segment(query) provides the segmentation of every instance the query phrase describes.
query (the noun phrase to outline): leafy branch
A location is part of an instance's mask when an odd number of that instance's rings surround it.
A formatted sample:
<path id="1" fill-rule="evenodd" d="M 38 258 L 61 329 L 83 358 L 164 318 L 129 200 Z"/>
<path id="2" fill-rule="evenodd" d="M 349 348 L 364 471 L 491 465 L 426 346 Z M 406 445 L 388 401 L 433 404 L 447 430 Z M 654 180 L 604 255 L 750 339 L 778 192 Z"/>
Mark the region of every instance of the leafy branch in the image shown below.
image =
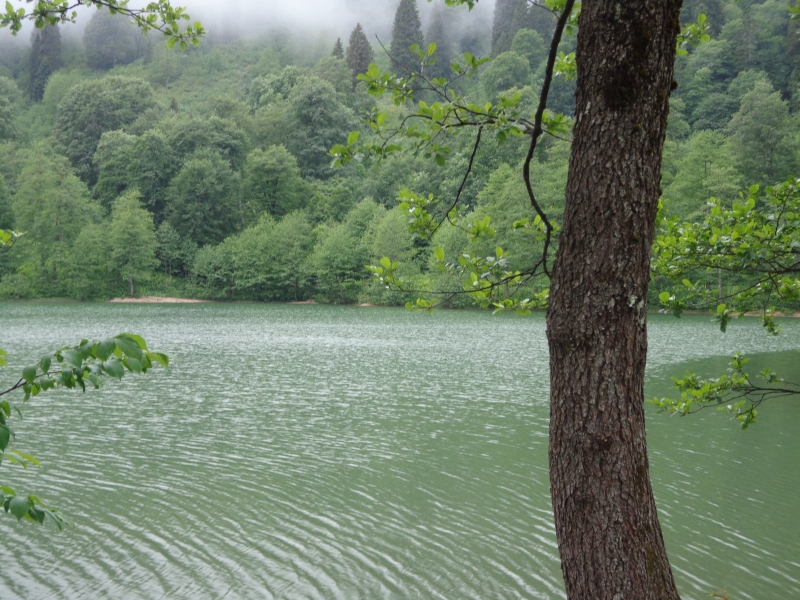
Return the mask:
<path id="1" fill-rule="evenodd" d="M 756 422 L 758 413 L 756 409 L 768 399 L 800 395 L 800 384 L 787 382 L 769 368 L 764 369 L 757 377 L 764 383 L 754 383 L 750 376 L 744 371 L 744 366 L 751 360 L 738 353 L 732 359 L 727 374 L 715 379 L 703 379 L 692 373 L 687 373 L 683 379 L 673 378 L 675 387 L 681 392 L 680 399 L 657 398 L 647 401 L 664 411 L 683 416 L 714 407 L 731 415 L 740 422 L 742 430 Z"/>
<path id="2" fill-rule="evenodd" d="M 40 467 L 39 461 L 31 455 L 9 447 L 16 436 L 10 424 L 13 414 L 22 419 L 20 408 L 2 397 L 21 389 L 24 394 L 23 403 L 43 392 L 61 387 L 69 389 L 80 389 L 85 392 L 88 384 L 97 389 L 103 385 L 103 378 L 107 376 L 119 380 L 127 373 L 145 373 L 156 364 L 169 367 L 169 359 L 165 354 L 149 351 L 145 340 L 137 335 L 124 333 L 106 340 L 91 342 L 83 339 L 77 346 L 65 347 L 43 357 L 35 364 L 24 368 L 20 378 L 12 385 L 0 393 L 0 464 L 4 457 L 11 463 L 27 469 L 29 465 Z M 45 506 L 36 495 L 18 495 L 12 487 L 0 486 L 3 495 L 2 504 L 4 510 L 17 518 L 39 523 L 48 520 L 61 530 L 64 522 L 58 512 Z M 0 366 L 6 366 L 6 352 L 0 349 Z"/>
<path id="3" fill-rule="evenodd" d="M 121 14 L 126 16 L 145 33 L 154 30 L 161 32 L 167 39 L 167 45 L 171 48 L 177 43 L 182 49 L 186 49 L 190 43 L 196 46 L 200 44 L 200 38 L 206 33 L 200 21 L 185 26 L 182 22 L 191 20 L 184 7 L 172 7 L 169 0 L 156 0 L 149 2 L 144 8 L 130 8 L 128 0 L 25 0 L 26 4 L 34 6 L 17 8 L 7 0 L 5 6 L 5 12 L 0 13 L 0 28 L 8 27 L 14 36 L 19 32 L 24 21 L 30 21 L 39 29 L 49 26 L 54 26 L 60 23 L 75 22 L 77 15 L 76 9 L 82 6 L 101 8 L 107 8 L 111 14 Z"/>

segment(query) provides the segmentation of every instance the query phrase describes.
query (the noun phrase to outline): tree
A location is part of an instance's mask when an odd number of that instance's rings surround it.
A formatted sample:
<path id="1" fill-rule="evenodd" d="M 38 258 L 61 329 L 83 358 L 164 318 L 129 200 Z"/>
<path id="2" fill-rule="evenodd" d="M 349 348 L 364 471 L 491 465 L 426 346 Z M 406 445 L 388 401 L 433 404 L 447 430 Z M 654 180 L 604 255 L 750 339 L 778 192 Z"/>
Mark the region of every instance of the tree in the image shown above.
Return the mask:
<path id="1" fill-rule="evenodd" d="M 112 14 L 105 10 L 97 10 L 84 31 L 83 42 L 86 53 L 86 59 L 89 67 L 99 70 L 107 70 L 119 65 L 125 65 L 141 57 L 144 50 L 143 39 L 139 31 L 135 28 L 120 15 Z"/>
<path id="2" fill-rule="evenodd" d="M 92 192 L 94 197 L 109 212 L 115 199 L 126 190 L 129 185 L 129 177 L 128 173 L 131 160 L 131 151 L 135 137 L 120 130 L 105 132 L 100 139 L 93 160 L 98 172 L 98 178 Z"/>
<path id="3" fill-rule="evenodd" d="M 687 141 L 682 149 L 683 155 L 678 161 L 678 169 L 673 181 L 664 191 L 664 196 L 670 200 L 667 207 L 670 213 L 679 215 L 685 219 L 702 212 L 710 196 L 730 203 L 736 196 L 741 188 L 742 177 L 736 168 L 728 141 L 722 133 L 714 131 L 701 131 L 696 133 Z"/>
<path id="4" fill-rule="evenodd" d="M 331 56 L 338 59 L 345 59 L 343 44 L 342 46 L 341 38 L 337 38 L 337 40 L 332 51 Z"/>
<path id="5" fill-rule="evenodd" d="M 11 80 L 5 77 L 0 77 L 0 141 L 14 138 L 18 132 L 14 121 L 15 117 L 13 104 L 17 101 L 18 89 L 15 83 Z"/>
<path id="6" fill-rule="evenodd" d="M 331 176 L 329 149 L 334 144 L 345 140 L 349 131 L 356 122 L 352 110 L 339 102 L 335 90 L 330 84 L 315 77 L 308 77 L 300 79 L 291 92 L 288 99 L 289 117 L 287 125 L 290 135 L 285 141 L 286 148 L 296 157 L 302 173 L 305 177 L 324 178 Z"/>
<path id="7" fill-rule="evenodd" d="M 32 282 L 44 295 L 59 295 L 64 293 L 65 273 L 69 271 L 69 250 L 83 227 L 89 223 L 98 220 L 99 207 L 90 201 L 87 187 L 74 175 L 63 157 L 49 153 L 46 148 L 40 147 L 38 152 L 28 159 L 20 176 L 21 184 L 17 191 L 13 205 L 15 224 L 26 235 L 13 247 L 13 253 L 22 257 L 29 263 L 37 281 Z"/>
<path id="8" fill-rule="evenodd" d="M 6 184 L 5 179 L 1 173 L 0 176 L 0 230 L 9 230 L 13 228 L 13 222 L 14 220 L 12 208 L 11 195 Z"/>
<path id="9" fill-rule="evenodd" d="M 110 256 L 111 266 L 128 285 L 130 297 L 134 297 L 134 280 L 146 279 L 158 264 L 156 257 L 156 239 L 152 215 L 141 205 L 138 192 L 133 191 L 120 196 L 114 203 L 109 234 Z"/>
<path id="10" fill-rule="evenodd" d="M 352 31 L 350 36 L 349 43 L 347 50 L 346 61 L 352 72 L 354 85 L 357 83 L 357 76 L 362 73 L 366 72 L 370 64 L 374 59 L 374 52 L 359 22 Z"/>
<path id="11" fill-rule="evenodd" d="M 531 140 L 522 175 L 537 218 L 514 224 L 541 237 L 545 252 L 525 273 L 509 271 L 500 251 L 490 257 L 462 257 L 451 268 L 465 270 L 465 288 L 481 305 L 525 310 L 548 303 L 547 332 L 550 351 L 551 412 L 550 425 L 550 478 L 557 537 L 568 598 L 606 598 L 677 599 L 678 595 L 667 558 L 650 481 L 644 417 L 644 379 L 647 345 L 647 295 L 670 93 L 674 86 L 674 67 L 681 1 L 657 0 L 623 3 L 612 0 L 587 0 L 582 3 L 575 58 L 577 75 L 576 106 L 563 224 L 552 269 L 547 257 L 556 229 L 537 201 L 529 173 L 537 142 L 542 133 L 570 132 L 563 115 L 544 114 L 563 29 L 575 26 L 572 1 L 548 3 L 560 10 L 539 104 L 532 121 L 518 116 L 519 99 L 481 108 L 419 75 L 415 85 L 439 94 L 442 106 L 419 105 L 417 120 L 390 131 L 380 130 L 376 143 L 353 140 L 331 150 L 339 163 L 364 154 L 382 156 L 393 151 L 391 139 L 405 136 L 410 146 L 442 164 L 450 150 L 433 134 L 437 131 L 459 132 L 465 122 L 476 127 L 474 158 L 485 130 L 499 139 L 526 134 Z M 459 195 L 445 205 L 409 191 L 402 195 L 401 207 L 412 217 L 411 228 L 423 236 L 438 231 L 444 222 L 456 220 L 475 238 L 493 235 L 490 219 L 463 224 L 457 212 Z M 414 96 L 410 84 L 374 67 L 367 75 L 368 89 L 378 96 L 389 90 L 398 105 Z M 507 283 L 517 286 L 540 274 L 551 276 L 550 293 L 532 300 L 504 299 L 499 293 Z M 383 282 L 394 282 L 395 265 L 388 260 L 370 268 Z M 483 61 L 466 56 L 461 75 L 473 77 Z M 558 60 L 559 72 L 571 73 L 571 57 Z M 449 269 L 443 248 L 433 250 L 439 264 Z M 419 135 L 419 123 L 430 123 L 429 135 Z M 433 303 L 419 298 L 417 306 L 430 309 Z M 374 115 L 374 124 L 387 117 Z"/>
<path id="12" fill-rule="evenodd" d="M 529 8 L 527 0 L 497 0 L 494 10 L 494 22 L 492 28 L 492 56 L 498 56 L 511 50 L 511 43 L 520 29 L 533 29 L 544 35 L 549 32 L 550 27 L 539 22 L 533 8 Z"/>
<path id="13" fill-rule="evenodd" d="M 30 78 L 28 91 L 31 99 L 35 101 L 42 100 L 47 82 L 51 74 L 60 68 L 62 64 L 60 30 L 58 26 L 47 26 L 42 29 L 35 29 L 31 36 L 32 44 L 30 59 Z"/>
<path id="14" fill-rule="evenodd" d="M 280 217 L 302 207 L 305 192 L 296 158 L 282 146 L 271 146 L 265 150 L 256 149 L 248 156 L 245 168 L 242 190 L 245 217 L 246 221 L 255 221 L 261 213 L 266 212 L 276 217 Z"/>
<path id="15" fill-rule="evenodd" d="M 438 9 L 434 14 L 425 38 L 425 46 L 429 47 L 431 43 L 436 43 L 436 63 L 430 67 L 430 73 L 432 77 L 448 77 L 452 74 L 451 65 L 453 58 L 452 40 L 445 26 L 445 20 L 444 11 Z"/>
<path id="16" fill-rule="evenodd" d="M 416 0 L 400 0 L 394 19 L 390 54 L 404 76 L 409 72 L 419 70 L 420 58 L 409 49 L 415 45 L 422 47 L 424 41 Z"/>
<path id="17" fill-rule="evenodd" d="M 103 133 L 121 129 L 137 120 L 143 112 L 155 105 L 152 87 L 143 80 L 133 78 L 115 77 L 107 77 L 102 79 L 83 82 L 72 87 L 64 97 L 57 109 L 54 127 L 54 133 L 59 151 L 69 158 L 79 177 L 91 186 L 97 181 L 97 167 L 93 161 L 98 144 Z"/>
<path id="18" fill-rule="evenodd" d="M 141 193 L 141 200 L 145 206 L 153 215 L 156 223 L 160 223 L 165 219 L 166 203 L 166 196 L 169 183 L 178 170 L 180 165 L 178 157 L 174 149 L 167 140 L 166 136 L 159 130 L 150 130 L 135 139 L 130 150 L 130 161 L 127 167 L 127 178 L 130 186 L 135 188 Z"/>
<path id="19" fill-rule="evenodd" d="M 795 155 L 797 149 L 794 138 L 788 134 L 790 118 L 787 102 L 782 99 L 780 93 L 775 91 L 770 84 L 760 82 L 755 84 L 754 88 L 743 96 L 739 109 L 728 124 L 727 131 L 731 141 L 731 147 L 746 181 L 756 184 L 772 185 L 786 178 L 797 165 Z"/>
<path id="20" fill-rule="evenodd" d="M 496 99 L 500 93 L 515 87 L 522 87 L 528 84 L 531 74 L 529 63 L 527 59 L 513 52 L 507 52 L 498 56 L 484 71 L 481 76 L 481 81 L 488 97 Z"/>
<path id="21" fill-rule="evenodd" d="M 514 18 L 517 4 L 517 0 L 497 0 L 495 6 L 492 35 L 492 55 L 497 56 L 504 52 L 510 50 L 511 41 L 516 33 Z"/>
<path id="22" fill-rule="evenodd" d="M 172 180 L 166 193 L 167 208 L 166 213 L 168 220 L 180 235 L 200 245 L 222 241 L 234 228 L 238 220 L 236 198 L 239 188 L 239 176 L 231 170 L 229 164 L 216 152 L 210 149 L 200 149 L 188 158 L 179 172 Z"/>
<path id="23" fill-rule="evenodd" d="M 511 44 L 510 51 L 528 59 L 531 71 L 535 71 L 543 61 L 547 58 L 548 50 L 542 35 L 537 31 L 530 29 L 519 29 L 515 35 Z"/>

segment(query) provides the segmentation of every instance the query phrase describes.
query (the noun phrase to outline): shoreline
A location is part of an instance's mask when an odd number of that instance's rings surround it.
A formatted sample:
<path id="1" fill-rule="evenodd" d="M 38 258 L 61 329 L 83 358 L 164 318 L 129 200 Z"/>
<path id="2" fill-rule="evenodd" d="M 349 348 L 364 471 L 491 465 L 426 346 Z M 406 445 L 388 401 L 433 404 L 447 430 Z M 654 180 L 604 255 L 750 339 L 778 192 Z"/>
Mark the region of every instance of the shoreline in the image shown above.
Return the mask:
<path id="1" fill-rule="evenodd" d="M 209 303 L 212 301 L 207 300 L 167 297 L 144 296 L 137 298 L 135 297 L 115 298 L 109 301 L 111 303 L 130 303 L 153 304 L 158 304 L 162 303 L 167 304 L 202 303 Z"/>

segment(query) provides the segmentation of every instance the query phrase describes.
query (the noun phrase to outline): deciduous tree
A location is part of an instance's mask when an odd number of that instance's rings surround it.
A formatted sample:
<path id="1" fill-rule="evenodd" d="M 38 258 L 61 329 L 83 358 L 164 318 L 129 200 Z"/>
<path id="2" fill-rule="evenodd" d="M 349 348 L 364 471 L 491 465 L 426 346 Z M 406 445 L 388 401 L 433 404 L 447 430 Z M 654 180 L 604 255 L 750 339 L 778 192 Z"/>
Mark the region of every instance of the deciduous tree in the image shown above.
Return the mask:
<path id="1" fill-rule="evenodd" d="M 109 233 L 110 261 L 111 267 L 128 285 L 130 296 L 134 296 L 136 280 L 147 278 L 158 264 L 156 256 L 156 239 L 152 215 L 141 205 L 138 192 L 134 190 L 119 197 L 114 203 Z"/>

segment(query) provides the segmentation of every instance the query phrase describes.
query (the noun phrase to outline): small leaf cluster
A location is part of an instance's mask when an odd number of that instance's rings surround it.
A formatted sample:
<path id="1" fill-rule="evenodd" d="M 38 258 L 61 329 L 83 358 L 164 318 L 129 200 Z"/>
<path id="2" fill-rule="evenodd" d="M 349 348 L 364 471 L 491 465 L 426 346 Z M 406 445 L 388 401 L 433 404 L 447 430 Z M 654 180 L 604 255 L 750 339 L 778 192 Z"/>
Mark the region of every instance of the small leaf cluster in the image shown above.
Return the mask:
<path id="1" fill-rule="evenodd" d="M 677 38 L 677 56 L 684 56 L 688 54 L 688 45 L 695 48 L 701 44 L 710 41 L 711 37 L 709 33 L 709 23 L 705 14 L 699 14 L 696 23 L 687 23 L 681 30 Z"/>
<path id="2" fill-rule="evenodd" d="M 749 360 L 738 352 L 731 360 L 727 374 L 715 379 L 704 379 L 689 371 L 683 379 L 673 378 L 675 388 L 681 392 L 680 399 L 654 398 L 648 401 L 660 409 L 681 416 L 692 414 L 707 408 L 714 407 L 733 416 L 740 424 L 743 430 L 756 422 L 758 413 L 757 408 L 768 398 L 800 394 L 800 385 L 787 382 L 770 369 L 765 369 L 757 376 L 764 383 L 754 383 L 744 369 Z"/>
<path id="3" fill-rule="evenodd" d="M 184 7 L 172 7 L 169 0 L 154 0 L 142 8 L 128 8 L 128 0 L 26 0 L 27 4 L 34 5 L 29 9 L 23 8 L 15 9 L 11 2 L 6 1 L 4 13 L 0 13 L 0 28 L 8 27 L 15 36 L 19 32 L 24 21 L 32 21 L 36 28 L 42 29 L 47 26 L 54 26 L 60 23 L 75 22 L 77 15 L 75 9 L 81 6 L 107 8 L 111 14 L 119 13 L 127 16 L 145 33 L 151 30 L 160 31 L 167 39 L 167 44 L 171 49 L 176 43 L 185 50 L 190 43 L 196 46 L 200 44 L 200 38 L 206 33 L 200 21 L 184 26 L 182 22 L 191 20 Z"/>

